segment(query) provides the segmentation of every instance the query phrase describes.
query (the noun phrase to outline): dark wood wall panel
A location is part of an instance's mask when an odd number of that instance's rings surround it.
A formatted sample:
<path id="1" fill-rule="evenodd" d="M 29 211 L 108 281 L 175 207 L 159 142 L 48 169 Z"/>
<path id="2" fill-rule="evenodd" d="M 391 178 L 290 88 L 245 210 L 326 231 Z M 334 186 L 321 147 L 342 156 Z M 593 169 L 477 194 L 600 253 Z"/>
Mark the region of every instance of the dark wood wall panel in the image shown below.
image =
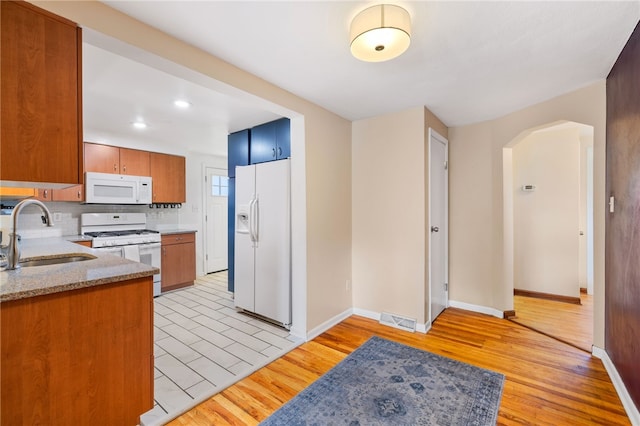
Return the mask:
<path id="1" fill-rule="evenodd" d="M 606 351 L 616 367 L 636 406 L 640 407 L 640 315 L 640 25 L 634 31 L 607 78 L 607 195 L 615 197 L 615 213 L 607 213 L 606 226 L 606 244 L 605 339 Z"/>

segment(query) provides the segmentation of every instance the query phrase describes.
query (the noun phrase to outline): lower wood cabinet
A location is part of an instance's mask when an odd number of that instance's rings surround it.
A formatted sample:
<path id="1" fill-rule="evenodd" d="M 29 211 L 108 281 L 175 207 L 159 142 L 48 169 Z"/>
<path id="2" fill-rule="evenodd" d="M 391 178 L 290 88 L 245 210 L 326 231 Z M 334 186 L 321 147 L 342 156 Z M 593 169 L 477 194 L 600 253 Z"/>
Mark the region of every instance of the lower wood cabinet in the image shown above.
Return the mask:
<path id="1" fill-rule="evenodd" d="M 3 425 L 139 425 L 139 416 L 153 408 L 153 311 L 152 276 L 131 280 L 5 302 L 0 307 L 1 354 L 0 373 L 0 415 Z"/>
<path id="2" fill-rule="evenodd" d="M 196 256 L 195 243 L 195 232 L 186 233 L 162 235 L 162 245 L 161 249 L 162 253 L 161 264 L 161 290 L 162 292 L 193 285 L 196 276 L 195 261 Z"/>

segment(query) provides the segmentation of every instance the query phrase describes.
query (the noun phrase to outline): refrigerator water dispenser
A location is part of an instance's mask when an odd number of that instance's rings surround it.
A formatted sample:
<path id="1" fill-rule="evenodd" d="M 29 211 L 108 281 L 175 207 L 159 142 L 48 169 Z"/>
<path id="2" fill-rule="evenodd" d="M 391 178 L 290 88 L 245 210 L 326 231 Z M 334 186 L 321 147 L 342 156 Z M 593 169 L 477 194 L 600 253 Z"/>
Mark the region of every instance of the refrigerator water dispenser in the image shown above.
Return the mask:
<path id="1" fill-rule="evenodd" d="M 249 215 L 249 205 L 242 205 L 240 206 L 236 206 L 237 213 L 236 214 L 236 232 L 242 234 L 247 234 L 250 232 Z"/>

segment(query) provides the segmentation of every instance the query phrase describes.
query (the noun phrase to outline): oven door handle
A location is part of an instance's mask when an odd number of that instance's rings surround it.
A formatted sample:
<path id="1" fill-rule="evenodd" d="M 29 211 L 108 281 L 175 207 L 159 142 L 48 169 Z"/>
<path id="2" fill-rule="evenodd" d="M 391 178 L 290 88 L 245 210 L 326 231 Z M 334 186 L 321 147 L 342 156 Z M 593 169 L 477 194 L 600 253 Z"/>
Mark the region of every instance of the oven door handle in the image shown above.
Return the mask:
<path id="1" fill-rule="evenodd" d="M 123 254 L 123 250 L 122 246 L 117 246 L 115 247 L 104 247 L 94 248 L 94 250 L 104 253 L 110 254 L 114 254 L 120 257 L 124 257 L 121 255 Z"/>
<path id="2" fill-rule="evenodd" d="M 148 243 L 138 244 L 140 250 L 147 249 L 151 249 L 161 247 L 161 243 L 159 242 L 155 242 L 153 243 Z"/>

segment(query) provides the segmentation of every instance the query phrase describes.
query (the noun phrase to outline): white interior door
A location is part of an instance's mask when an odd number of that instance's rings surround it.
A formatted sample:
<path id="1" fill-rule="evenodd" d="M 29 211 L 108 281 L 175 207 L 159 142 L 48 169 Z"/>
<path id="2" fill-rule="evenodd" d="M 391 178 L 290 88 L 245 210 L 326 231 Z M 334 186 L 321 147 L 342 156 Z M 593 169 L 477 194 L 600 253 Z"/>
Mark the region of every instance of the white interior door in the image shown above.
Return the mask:
<path id="1" fill-rule="evenodd" d="M 206 174 L 207 194 L 205 220 L 206 228 L 205 232 L 206 238 L 206 251 L 205 255 L 206 267 L 206 273 L 216 272 L 228 269 L 228 250 L 227 241 L 229 237 L 228 234 L 227 222 L 228 212 L 227 208 L 228 202 L 228 178 L 225 171 L 213 168 L 206 168 Z"/>
<path id="2" fill-rule="evenodd" d="M 429 128 L 429 224 L 429 275 L 430 297 L 430 319 L 432 323 L 437 317 L 448 305 L 448 170 L 448 141 L 436 132 Z"/>

